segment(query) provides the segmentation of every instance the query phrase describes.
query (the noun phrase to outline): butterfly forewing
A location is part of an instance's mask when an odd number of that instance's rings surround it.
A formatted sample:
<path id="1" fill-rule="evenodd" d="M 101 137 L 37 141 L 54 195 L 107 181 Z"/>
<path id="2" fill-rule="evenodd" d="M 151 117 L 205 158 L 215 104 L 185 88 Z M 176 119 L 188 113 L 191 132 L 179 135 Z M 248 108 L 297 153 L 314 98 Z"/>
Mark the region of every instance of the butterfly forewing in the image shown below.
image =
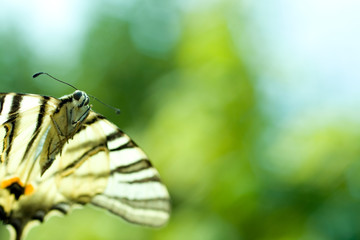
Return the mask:
<path id="1" fill-rule="evenodd" d="M 0 151 L 1 155 L 0 172 L 0 218 L 5 224 L 9 224 L 15 228 L 15 239 L 21 239 L 24 228 L 33 220 L 43 221 L 45 217 L 50 211 L 55 210 L 66 213 L 75 205 L 90 203 L 105 208 L 131 222 L 151 226 L 161 226 L 167 222 L 170 210 L 169 197 L 166 187 L 161 183 L 158 172 L 151 164 L 144 152 L 125 134 L 118 127 L 90 109 L 82 97 L 87 97 L 86 93 L 77 94 L 74 101 L 74 94 L 59 99 L 37 95 L 8 93 L 0 95 Z"/>

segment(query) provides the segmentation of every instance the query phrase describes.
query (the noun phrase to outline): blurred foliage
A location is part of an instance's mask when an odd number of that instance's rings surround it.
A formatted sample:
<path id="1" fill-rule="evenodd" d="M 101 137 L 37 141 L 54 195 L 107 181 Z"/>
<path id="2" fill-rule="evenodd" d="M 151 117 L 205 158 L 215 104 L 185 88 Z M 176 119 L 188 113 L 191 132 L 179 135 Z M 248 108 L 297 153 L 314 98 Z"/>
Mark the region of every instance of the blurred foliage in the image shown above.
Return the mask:
<path id="1" fill-rule="evenodd" d="M 21 35 L 15 32 L 2 34 L 0 46 L 0 63 L 2 91 L 34 92 L 56 96 L 67 93 L 68 89 L 55 83 L 44 92 L 44 88 L 29 77 L 42 66 L 48 67 L 50 72 L 68 82 L 74 81 L 78 87 L 121 109 L 123 113 L 118 117 L 110 110 L 94 101 L 94 110 L 102 113 L 122 128 L 144 148 L 159 171 L 171 194 L 173 207 L 171 220 L 166 227 L 156 230 L 131 225 L 116 217 L 90 206 L 77 210 L 65 217 L 55 217 L 31 230 L 28 239 L 75 239 L 79 240 L 154 239 L 270 239 L 360 239 L 360 173 L 359 125 L 355 123 L 312 125 L 320 116 L 310 114 L 285 126 L 279 126 L 273 118 L 269 118 L 261 109 L 268 104 L 258 89 L 257 77 L 261 69 L 251 68 L 245 63 L 250 56 L 239 54 L 234 45 L 234 39 L 229 29 L 229 12 L 233 6 L 230 1 L 200 11 L 183 11 L 169 1 L 137 3 L 125 13 L 111 1 L 98 8 L 91 29 L 85 39 L 79 64 L 72 70 L 64 70 L 63 75 L 56 72 L 62 69 L 32 58 Z M 244 30 L 242 48 L 253 47 L 248 41 Z M 7 232 L 3 226 L 0 230 L 0 239 L 6 239 Z"/>

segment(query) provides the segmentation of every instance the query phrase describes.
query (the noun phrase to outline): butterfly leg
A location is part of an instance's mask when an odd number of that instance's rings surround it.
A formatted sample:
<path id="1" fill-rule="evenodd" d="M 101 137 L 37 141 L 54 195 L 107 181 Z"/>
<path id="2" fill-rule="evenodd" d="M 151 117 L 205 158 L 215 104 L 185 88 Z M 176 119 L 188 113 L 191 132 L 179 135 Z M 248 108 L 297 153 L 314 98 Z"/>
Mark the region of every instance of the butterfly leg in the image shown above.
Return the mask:
<path id="1" fill-rule="evenodd" d="M 52 164 L 55 159 L 56 156 L 59 152 L 61 156 L 61 153 L 62 147 L 65 143 L 68 138 L 67 136 L 63 134 L 53 115 L 50 115 L 51 121 L 51 123 L 53 127 L 50 131 L 51 131 L 48 135 L 47 150 L 41 157 L 40 163 L 41 169 L 41 174 L 42 176 L 45 172 Z"/>
<path id="2" fill-rule="evenodd" d="M 56 130 L 59 140 L 62 140 L 64 137 L 64 135 L 61 131 L 59 126 L 53 117 L 53 115 L 50 115 L 50 117 L 52 121 L 52 123 L 54 127 Z"/>

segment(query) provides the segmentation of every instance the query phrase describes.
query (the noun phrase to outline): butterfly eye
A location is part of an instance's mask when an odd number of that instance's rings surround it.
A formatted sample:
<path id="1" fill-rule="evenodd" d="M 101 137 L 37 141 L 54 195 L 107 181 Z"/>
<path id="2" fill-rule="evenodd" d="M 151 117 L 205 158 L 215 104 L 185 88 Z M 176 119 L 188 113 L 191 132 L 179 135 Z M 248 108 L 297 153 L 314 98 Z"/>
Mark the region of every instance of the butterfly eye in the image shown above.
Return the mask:
<path id="1" fill-rule="evenodd" d="M 75 91 L 73 95 L 74 99 L 78 101 L 79 99 L 80 101 L 80 99 L 83 95 L 84 94 L 80 91 Z"/>

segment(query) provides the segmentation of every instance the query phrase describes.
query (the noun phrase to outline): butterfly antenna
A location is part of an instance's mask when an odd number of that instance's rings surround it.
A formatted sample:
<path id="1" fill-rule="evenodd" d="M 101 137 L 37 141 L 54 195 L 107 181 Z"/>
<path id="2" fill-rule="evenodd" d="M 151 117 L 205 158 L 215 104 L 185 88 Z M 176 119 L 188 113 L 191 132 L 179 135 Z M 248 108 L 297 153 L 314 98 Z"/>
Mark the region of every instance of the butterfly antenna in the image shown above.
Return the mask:
<path id="1" fill-rule="evenodd" d="M 94 96 L 90 95 L 87 95 L 90 97 L 104 105 L 108 107 L 109 107 L 109 108 L 114 110 L 116 114 L 120 114 L 120 109 L 114 107 L 103 102 Z"/>
<path id="2" fill-rule="evenodd" d="M 35 78 L 41 75 L 46 75 L 55 80 L 62 83 L 67 85 L 75 89 L 75 90 L 79 90 L 77 88 L 70 84 L 61 80 L 60 80 L 45 72 L 39 72 L 37 73 L 36 73 L 31 77 Z"/>
<path id="3" fill-rule="evenodd" d="M 46 75 L 55 80 L 62 83 L 67 85 L 75 89 L 75 90 L 79 90 L 77 88 L 70 84 L 61 80 L 60 80 L 45 72 L 39 72 L 37 73 L 36 73 L 31 77 L 35 78 L 41 75 Z M 114 107 L 103 102 L 97 98 L 91 95 L 87 95 L 91 97 L 102 104 L 114 110 L 116 114 L 120 114 L 120 109 Z"/>

